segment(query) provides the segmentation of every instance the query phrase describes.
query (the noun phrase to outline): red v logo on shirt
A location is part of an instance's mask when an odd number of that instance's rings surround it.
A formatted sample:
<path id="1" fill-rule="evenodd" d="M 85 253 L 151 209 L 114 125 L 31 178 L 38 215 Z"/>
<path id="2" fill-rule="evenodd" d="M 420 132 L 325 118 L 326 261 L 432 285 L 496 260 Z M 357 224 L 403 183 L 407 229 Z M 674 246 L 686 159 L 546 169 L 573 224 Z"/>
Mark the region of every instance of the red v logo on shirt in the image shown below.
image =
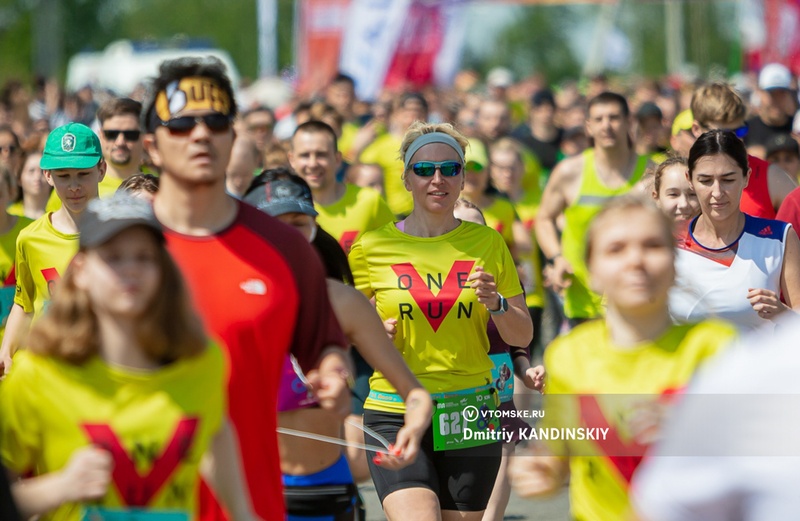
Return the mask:
<path id="1" fill-rule="evenodd" d="M 137 470 L 134 462 L 122 446 L 116 434 L 108 425 L 91 424 L 84 424 L 83 427 L 88 436 L 94 444 L 110 452 L 114 460 L 113 479 L 119 493 L 126 506 L 147 506 L 173 473 L 181 461 L 185 458 L 193 443 L 199 421 L 197 418 L 180 419 L 172 437 L 162 454 L 153 461 L 150 472 L 142 477 Z"/>
<path id="2" fill-rule="evenodd" d="M 427 284 L 411 263 L 393 264 L 392 268 L 398 276 L 398 285 L 403 289 L 407 289 L 434 331 L 436 332 L 456 302 L 463 288 L 469 287 L 466 280 L 476 261 L 455 261 L 442 284 L 440 272 L 438 279 L 429 274 Z M 431 287 L 435 285 L 440 288 L 437 295 L 433 294 Z"/>
<path id="3" fill-rule="evenodd" d="M 597 442 L 605 454 L 625 480 L 629 484 L 636 469 L 643 457 L 646 447 L 633 441 L 626 443 L 620 437 L 615 427 L 608 422 L 595 396 L 581 395 L 579 399 L 581 421 L 585 427 L 592 428 L 608 429 L 606 439 Z"/>
<path id="4" fill-rule="evenodd" d="M 353 243 L 358 235 L 358 231 L 344 231 L 339 241 L 340 245 L 346 254 L 349 254 L 351 248 Z"/>
<path id="5" fill-rule="evenodd" d="M 9 273 L 3 283 L 4 286 L 11 286 L 15 285 L 16 280 L 15 273 L 15 267 L 13 264 Z"/>

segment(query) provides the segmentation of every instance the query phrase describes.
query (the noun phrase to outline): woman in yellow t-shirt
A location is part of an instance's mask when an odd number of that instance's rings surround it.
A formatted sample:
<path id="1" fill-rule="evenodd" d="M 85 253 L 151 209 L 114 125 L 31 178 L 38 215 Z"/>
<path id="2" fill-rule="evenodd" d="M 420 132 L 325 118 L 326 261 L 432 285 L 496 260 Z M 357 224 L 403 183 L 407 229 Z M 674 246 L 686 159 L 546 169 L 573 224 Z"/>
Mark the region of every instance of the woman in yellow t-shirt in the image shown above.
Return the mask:
<path id="1" fill-rule="evenodd" d="M 352 247 L 349 258 L 357 290 L 374 299 L 382 320 L 396 319 L 395 345 L 416 377 L 431 394 L 435 402 L 433 422 L 424 435 L 420 452 L 414 464 L 392 472 L 370 461 L 370 471 L 387 517 L 394 520 L 443 519 L 480 520 L 490 496 L 501 457 L 499 425 L 493 415 L 498 396 L 492 385 L 492 362 L 488 355 L 487 323 L 491 316 L 504 340 L 512 346 L 526 346 L 531 341 L 532 326 L 512 257 L 499 233 L 487 227 L 457 220 L 453 212 L 464 183 L 465 148 L 468 140 L 450 125 L 415 122 L 405 134 L 401 148 L 404 169 L 402 181 L 414 200 L 414 209 L 406 219 L 363 234 Z M 383 375 L 376 371 L 370 381 L 371 392 L 365 403 L 364 424 L 393 442 L 403 422 L 403 402 Z M 368 443 L 378 443 L 368 435 Z"/>
<path id="2" fill-rule="evenodd" d="M 33 221 L 27 217 L 13 215 L 6 211 L 0 211 L 0 341 L 4 334 L 6 321 L 12 307 L 15 293 L 15 268 L 16 239 L 22 229 Z M 13 192 L 14 182 L 12 173 L 6 166 L 0 165 L 0 208 L 7 207 Z"/>
<path id="3" fill-rule="evenodd" d="M 61 207 L 61 202 L 45 179 L 43 172 L 39 165 L 42 156 L 41 152 L 35 151 L 27 154 L 17 178 L 20 193 L 18 199 L 8 206 L 8 212 L 13 215 L 24 216 L 32 220 L 37 219 L 49 211 L 54 211 Z"/>
<path id="4" fill-rule="evenodd" d="M 606 296 L 607 306 L 606 318 L 584 323 L 553 342 L 545 353 L 545 414 L 540 431 L 561 433 L 559 440 L 572 436 L 569 441 L 549 441 L 546 447 L 537 444 L 538 454 L 515 458 L 509 471 L 515 489 L 522 497 L 549 494 L 561 489 L 569 473 L 571 513 L 575 519 L 616 520 L 629 518 L 628 486 L 639 463 L 657 434 L 660 420 L 671 397 L 682 390 L 698 367 L 735 337 L 735 329 L 726 323 L 709 321 L 696 324 L 672 324 L 668 309 L 668 293 L 675 280 L 675 250 L 671 220 L 649 201 L 631 194 L 612 200 L 592 221 L 587 237 L 586 258 L 592 289 Z"/>
<path id="5" fill-rule="evenodd" d="M 0 454 L 3 463 L 15 476 L 33 475 L 14 484 L 12 494 L 24 518 L 42 514 L 43 519 L 75 521 L 98 518 L 105 519 L 139 515 L 190 521 L 196 519 L 197 495 L 201 459 L 208 449 L 214 460 L 205 476 L 225 501 L 234 519 L 254 519 L 240 467 L 235 439 L 225 419 L 225 362 L 219 349 L 208 342 L 192 309 L 179 273 L 166 250 L 161 229 L 147 202 L 125 196 L 92 201 L 80 221 L 80 248 L 58 286 L 47 314 L 32 327 L 28 350 L 19 353 L 0 391 Z"/>

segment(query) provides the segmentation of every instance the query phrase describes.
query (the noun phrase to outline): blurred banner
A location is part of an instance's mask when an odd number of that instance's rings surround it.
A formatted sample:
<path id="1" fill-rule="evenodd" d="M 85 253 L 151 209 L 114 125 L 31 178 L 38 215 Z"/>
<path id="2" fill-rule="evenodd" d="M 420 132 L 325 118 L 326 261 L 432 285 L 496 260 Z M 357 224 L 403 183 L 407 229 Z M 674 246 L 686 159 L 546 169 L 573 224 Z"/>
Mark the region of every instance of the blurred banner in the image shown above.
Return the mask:
<path id="1" fill-rule="evenodd" d="M 338 69 L 342 36 L 347 21 L 351 0 L 302 0 L 297 3 L 296 22 L 296 53 L 298 80 L 298 93 L 302 96 L 310 96 L 325 86 L 335 75 Z"/>
<path id="2" fill-rule="evenodd" d="M 796 74 L 800 73 L 800 0 L 744 0 L 741 6 L 740 27 L 743 37 L 743 44 L 747 69 L 759 70 L 768 63 L 779 62 L 787 66 Z"/>
<path id="3" fill-rule="evenodd" d="M 344 37 L 340 61 L 341 70 L 355 79 L 358 98 L 367 100 L 374 99 L 382 87 L 394 55 L 412 5 L 412 0 L 354 0 L 351 6 Z"/>
<path id="4" fill-rule="evenodd" d="M 451 84 L 459 68 L 466 31 L 466 10 L 462 2 L 455 1 L 443 2 L 424 2 L 415 0 L 410 7 L 383 86 L 393 90 L 418 89 L 430 84 L 445 85 Z"/>
<path id="5" fill-rule="evenodd" d="M 395 89 L 410 88 L 417 89 L 430 84 L 450 84 L 459 68 L 465 36 L 466 0 L 303 0 L 298 4 L 296 49 L 299 93 L 306 96 L 320 91 L 339 69 L 355 78 L 358 97 L 362 99 L 374 99 L 383 87 Z"/>

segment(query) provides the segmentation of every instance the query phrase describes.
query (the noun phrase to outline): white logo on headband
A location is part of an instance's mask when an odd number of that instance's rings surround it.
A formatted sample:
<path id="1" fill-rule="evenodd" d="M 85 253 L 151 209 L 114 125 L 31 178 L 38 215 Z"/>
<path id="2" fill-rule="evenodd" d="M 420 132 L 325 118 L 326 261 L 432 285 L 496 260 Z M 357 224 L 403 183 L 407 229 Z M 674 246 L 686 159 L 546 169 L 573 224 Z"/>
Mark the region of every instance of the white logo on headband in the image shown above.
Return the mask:
<path id="1" fill-rule="evenodd" d="M 70 133 L 67 133 L 62 137 L 61 144 L 62 151 L 67 152 L 71 152 L 75 149 L 76 143 L 76 138 L 74 134 Z"/>
<path id="2" fill-rule="evenodd" d="M 166 95 L 168 100 L 169 110 L 171 114 L 177 114 L 187 106 L 187 100 L 186 93 L 179 89 L 179 81 L 174 81 L 166 86 Z"/>
<path id="3" fill-rule="evenodd" d="M 88 207 L 89 211 L 93 212 L 100 221 L 105 222 L 113 220 L 128 219 L 141 219 L 150 220 L 154 219 L 152 208 L 146 201 L 125 195 L 101 199 L 94 199 L 90 202 Z"/>

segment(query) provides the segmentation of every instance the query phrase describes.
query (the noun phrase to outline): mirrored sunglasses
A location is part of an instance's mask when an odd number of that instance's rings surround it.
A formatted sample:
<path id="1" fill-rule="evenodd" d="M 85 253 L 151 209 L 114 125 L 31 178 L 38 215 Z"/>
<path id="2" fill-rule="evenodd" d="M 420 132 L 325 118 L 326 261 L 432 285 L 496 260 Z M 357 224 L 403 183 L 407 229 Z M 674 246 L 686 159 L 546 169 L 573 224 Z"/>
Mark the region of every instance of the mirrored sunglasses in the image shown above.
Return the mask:
<path id="1" fill-rule="evenodd" d="M 453 177 L 460 174 L 463 166 L 461 163 L 454 161 L 430 162 L 425 161 L 412 164 L 412 170 L 417 176 L 424 177 L 433 177 L 437 168 L 440 170 L 442 176 L 447 177 Z"/>

